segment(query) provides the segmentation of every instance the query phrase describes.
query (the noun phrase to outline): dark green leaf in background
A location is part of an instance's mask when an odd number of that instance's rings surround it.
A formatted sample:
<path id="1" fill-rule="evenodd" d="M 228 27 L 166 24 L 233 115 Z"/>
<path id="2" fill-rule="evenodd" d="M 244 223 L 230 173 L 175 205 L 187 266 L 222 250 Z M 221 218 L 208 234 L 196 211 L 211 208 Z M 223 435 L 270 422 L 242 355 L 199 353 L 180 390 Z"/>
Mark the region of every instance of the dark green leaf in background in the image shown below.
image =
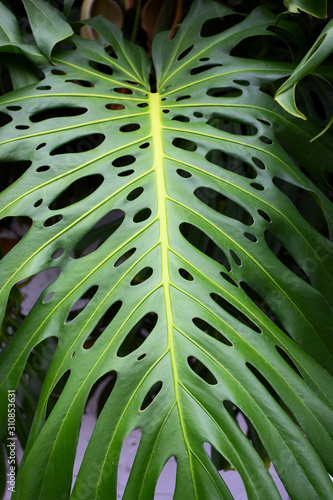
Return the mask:
<path id="1" fill-rule="evenodd" d="M 51 58 L 51 53 L 53 48 L 56 43 L 70 36 L 74 32 L 63 18 L 58 10 L 45 0 L 22 0 L 26 9 L 33 34 L 38 46 L 43 54 L 49 59 Z"/>

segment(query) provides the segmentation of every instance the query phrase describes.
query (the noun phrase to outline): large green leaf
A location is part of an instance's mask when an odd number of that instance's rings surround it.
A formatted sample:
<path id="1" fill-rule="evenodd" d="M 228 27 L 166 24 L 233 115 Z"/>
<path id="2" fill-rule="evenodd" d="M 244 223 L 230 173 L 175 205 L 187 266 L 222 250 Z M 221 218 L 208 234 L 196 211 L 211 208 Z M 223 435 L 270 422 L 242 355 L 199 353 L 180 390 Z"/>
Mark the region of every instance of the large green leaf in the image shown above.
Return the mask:
<path id="1" fill-rule="evenodd" d="M 43 388 L 19 473 L 15 499 L 68 499 L 71 490 L 72 472 L 82 415 L 89 394 L 95 383 L 108 374 L 114 386 L 98 418 L 71 495 L 72 499 L 116 499 L 117 465 L 124 440 L 134 428 L 142 428 L 140 443 L 123 498 L 152 498 L 159 475 L 170 456 L 178 459 L 175 498 L 233 498 L 203 445 L 209 443 L 240 473 L 249 499 L 280 499 L 278 491 L 255 446 L 255 438 L 248 440 L 232 416 L 239 409 L 256 431 L 292 499 L 331 498 L 333 490 L 327 471 L 332 472 L 332 262 L 332 245 L 326 235 L 332 228 L 332 208 L 328 198 L 315 184 L 322 185 L 332 169 L 333 148 L 325 136 L 309 147 L 309 140 L 319 129 L 313 122 L 304 124 L 277 107 L 266 89 L 276 80 L 289 75 L 294 68 L 287 64 L 235 57 L 229 52 L 250 36 L 275 36 L 268 29 L 275 17 L 261 8 L 244 18 L 209 0 L 198 0 L 172 40 L 164 33 L 158 35 L 153 44 L 153 62 L 157 77 L 157 91 L 150 91 L 150 62 L 144 51 L 124 40 L 118 30 L 101 18 L 89 22 L 101 34 L 98 42 L 71 36 L 76 50 L 54 51 L 43 81 L 1 97 L 2 135 L 0 150 L 3 162 L 30 160 L 32 166 L 1 195 L 1 217 L 29 216 L 33 222 L 25 237 L 1 260 L 1 315 L 12 287 L 19 281 L 46 269 L 59 268 L 60 276 L 44 290 L 24 322 L 3 351 L 0 367 L 2 431 L 6 423 L 6 390 L 16 388 L 33 347 L 53 336 L 59 339 Z M 63 392 L 50 413 L 51 393 Z M 290 136 L 296 137 L 293 151 L 289 151 Z"/>

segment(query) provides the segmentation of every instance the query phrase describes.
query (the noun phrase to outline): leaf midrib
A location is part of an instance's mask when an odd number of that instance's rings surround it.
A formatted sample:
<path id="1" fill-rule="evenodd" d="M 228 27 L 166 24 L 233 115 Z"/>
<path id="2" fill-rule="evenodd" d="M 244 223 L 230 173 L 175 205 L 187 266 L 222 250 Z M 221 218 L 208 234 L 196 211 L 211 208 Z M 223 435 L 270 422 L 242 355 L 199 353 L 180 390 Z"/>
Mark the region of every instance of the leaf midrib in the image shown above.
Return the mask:
<path id="1" fill-rule="evenodd" d="M 159 237 L 161 253 L 161 278 L 164 294 L 165 307 L 167 330 L 167 338 L 170 355 L 174 387 L 174 393 L 178 411 L 180 425 L 188 455 L 189 464 L 195 498 L 198 499 L 193 472 L 191 449 L 186 434 L 184 420 L 180 403 L 179 390 L 179 379 L 175 351 L 174 337 L 173 330 L 174 326 L 170 287 L 171 283 L 170 278 L 169 258 L 170 246 L 168 232 L 167 209 L 167 201 L 169 198 L 167 193 L 164 164 L 165 156 L 162 137 L 163 129 L 161 119 L 161 112 L 160 97 L 157 92 L 150 95 L 150 103 L 152 135 L 154 166 L 156 174 L 156 190 L 160 228 Z"/>

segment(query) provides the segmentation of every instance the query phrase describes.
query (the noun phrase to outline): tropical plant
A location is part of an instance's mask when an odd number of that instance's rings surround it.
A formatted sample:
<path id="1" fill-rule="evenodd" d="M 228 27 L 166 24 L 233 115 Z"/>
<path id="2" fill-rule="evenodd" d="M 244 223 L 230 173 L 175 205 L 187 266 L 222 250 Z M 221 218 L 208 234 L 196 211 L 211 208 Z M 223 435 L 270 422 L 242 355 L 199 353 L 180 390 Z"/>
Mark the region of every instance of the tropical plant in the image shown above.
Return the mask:
<path id="1" fill-rule="evenodd" d="M 39 0 L 24 0 L 36 43 L 22 41 L 17 20 L 2 3 L 1 49 L 4 63 L 13 81 L 21 61 L 24 77 L 1 97 L 1 162 L 19 168 L 20 176 L 1 193 L 1 219 L 27 217 L 32 227 L 1 261 L 1 316 L 6 318 L 6 304 L 17 283 L 48 269 L 58 269 L 58 277 L 42 293 L 29 314 L 7 340 L 1 356 L 1 432 L 7 436 L 7 391 L 17 389 L 33 355 L 51 347 L 51 357 L 19 470 L 13 499 L 116 499 L 117 466 L 123 442 L 132 430 L 142 428 L 140 443 L 123 498 L 153 498 L 158 477 L 170 457 L 177 458 L 176 499 L 228 499 L 232 497 L 218 470 L 231 467 L 240 473 L 249 499 L 281 499 L 266 465 L 270 459 L 292 500 L 332 499 L 332 389 L 332 274 L 332 191 L 333 147 L 329 131 L 309 143 L 326 126 L 332 112 L 331 65 L 319 65 L 328 55 L 325 44 L 314 64 L 288 62 L 289 48 L 298 47 L 301 55 L 304 38 L 299 24 L 260 6 L 246 16 L 210 0 L 196 0 L 171 40 L 166 32 L 154 37 L 151 62 L 143 48 L 124 40 L 121 31 L 100 16 L 85 22 L 100 34 L 97 42 L 81 38 L 51 6 Z M 108 391 L 72 491 L 72 473 L 81 422 L 87 398 L 101 379 L 108 380 Z M 277 97 L 286 109 L 294 104 L 290 94 L 297 86 L 301 91 L 298 107 L 310 117 L 305 121 L 283 109 L 273 98 L 282 80 L 291 76 Z M 287 2 L 292 9 L 325 2 Z M 247 420 L 246 432 L 238 426 L 240 413 Z M 332 34 L 331 24 L 319 41 Z"/>

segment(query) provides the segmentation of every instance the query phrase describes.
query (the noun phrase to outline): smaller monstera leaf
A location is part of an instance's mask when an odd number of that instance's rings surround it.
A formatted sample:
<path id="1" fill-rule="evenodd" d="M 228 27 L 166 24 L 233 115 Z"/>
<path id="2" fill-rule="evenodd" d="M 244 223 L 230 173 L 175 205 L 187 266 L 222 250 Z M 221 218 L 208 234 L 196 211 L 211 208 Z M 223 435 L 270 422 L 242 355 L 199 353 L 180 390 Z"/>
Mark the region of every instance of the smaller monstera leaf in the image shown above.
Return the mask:
<path id="1" fill-rule="evenodd" d="M 332 205 L 320 187 L 332 172 L 333 146 L 323 138 L 309 147 L 309 138 L 319 131 L 313 123 L 302 123 L 275 105 L 270 89 L 274 81 L 290 75 L 294 68 L 288 64 L 235 56 L 233 50 L 253 36 L 275 36 L 268 28 L 276 18 L 261 7 L 245 18 L 218 4 L 203 0 L 196 1 L 172 40 L 164 32 L 157 36 L 152 47 L 157 83 L 148 84 L 152 65 L 143 50 L 124 40 L 117 29 L 101 18 L 88 22 L 100 35 L 99 41 L 70 37 L 74 50 L 53 51 L 54 66 L 47 67 L 42 82 L 1 97 L 2 135 L 0 150 L 3 161 L 32 162 L 24 174 L 1 195 L 1 217 L 28 216 L 33 223 L 25 236 L 1 261 L 2 316 L 12 287 L 19 281 L 44 270 L 57 269 L 58 278 L 46 288 L 2 354 L 0 376 L 3 401 L 0 406 L 5 427 L 6 390 L 16 388 L 31 352 L 48 338 L 59 339 L 42 391 L 18 477 L 15 498 L 44 500 L 69 496 L 82 500 L 116 498 L 117 470 L 123 442 L 133 429 L 142 429 L 139 446 L 123 498 L 153 498 L 158 477 L 169 457 L 177 457 L 177 477 L 174 498 L 233 498 L 213 463 L 229 464 L 239 472 L 249 499 L 281 498 L 258 450 L 265 448 L 290 496 L 296 500 L 332 497 L 333 489 L 327 471 L 332 471 L 332 244 L 327 236 L 332 228 Z M 71 493 L 72 473 L 82 416 L 90 392 L 107 377 L 108 392 Z M 234 417 L 242 413 L 251 426 L 248 439 Z M 316 226 L 303 207 L 303 202 L 317 211 L 321 225 Z M 206 450 L 211 446 L 220 459 L 213 461 Z M 288 140 L 292 135 L 296 142 L 291 158 Z"/>
<path id="2" fill-rule="evenodd" d="M 325 79 L 332 81 L 333 77 L 333 72 L 329 66 L 319 67 L 330 55 L 333 50 L 333 20 L 331 20 L 324 29 L 313 46 L 298 65 L 289 78 L 283 83 L 275 94 L 275 98 L 284 109 L 295 116 L 306 120 L 306 116 L 298 108 L 296 104 L 295 96 L 297 84 L 308 75 L 314 73 Z M 332 96 L 330 100 L 332 104 Z M 332 92 L 332 85 L 330 89 Z"/>
<path id="3" fill-rule="evenodd" d="M 298 13 L 302 11 L 319 18 L 325 18 L 327 14 L 327 0 L 284 0 L 285 5 L 291 13 Z"/>

